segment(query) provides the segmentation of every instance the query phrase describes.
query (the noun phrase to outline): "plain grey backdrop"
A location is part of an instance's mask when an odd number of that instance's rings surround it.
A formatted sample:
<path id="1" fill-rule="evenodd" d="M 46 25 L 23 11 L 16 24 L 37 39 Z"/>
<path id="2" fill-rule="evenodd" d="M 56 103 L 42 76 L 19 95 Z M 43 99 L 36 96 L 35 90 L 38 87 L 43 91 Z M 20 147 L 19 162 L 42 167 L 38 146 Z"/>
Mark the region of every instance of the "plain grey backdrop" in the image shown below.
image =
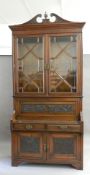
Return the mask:
<path id="1" fill-rule="evenodd" d="M 12 77 L 12 56 L 0 56 L 0 141 L 7 140 L 5 141 L 10 140 L 10 119 L 12 115 L 13 107 L 13 100 L 12 95 L 13 97 Z M 90 131 L 90 55 L 83 55 L 83 111 L 84 129 L 84 133 L 89 133 Z"/>

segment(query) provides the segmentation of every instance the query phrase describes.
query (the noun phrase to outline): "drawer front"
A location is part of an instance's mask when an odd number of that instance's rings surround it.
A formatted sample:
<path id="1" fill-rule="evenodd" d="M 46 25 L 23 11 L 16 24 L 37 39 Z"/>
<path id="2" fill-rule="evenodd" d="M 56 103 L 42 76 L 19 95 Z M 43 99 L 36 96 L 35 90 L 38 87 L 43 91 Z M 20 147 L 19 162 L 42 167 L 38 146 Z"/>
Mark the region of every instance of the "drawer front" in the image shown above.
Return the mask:
<path id="1" fill-rule="evenodd" d="M 14 130 L 23 130 L 27 131 L 32 130 L 44 130 L 45 128 L 44 124 L 38 124 L 26 123 L 28 124 L 15 123 L 16 124 L 12 124 L 11 128 Z"/>
<path id="2" fill-rule="evenodd" d="M 60 124 L 53 125 L 51 124 L 47 126 L 48 131 L 54 131 L 67 132 L 82 132 L 82 128 L 81 125 L 77 124 L 78 125 L 70 125 L 64 124 L 66 125 L 62 124 L 58 125 Z"/>
<path id="3" fill-rule="evenodd" d="M 52 131 L 65 132 L 79 132 L 79 133 L 83 131 L 83 129 L 82 124 L 70 124 L 72 125 L 68 124 L 41 124 L 33 123 L 35 124 L 31 123 L 26 123 L 28 124 L 24 123 L 26 124 L 20 123 L 13 123 L 12 125 L 11 123 L 11 128 L 12 130 L 16 130 L 19 131 L 17 130 L 32 131 L 42 131 L 40 130 L 45 131 L 50 131 L 54 132 Z"/>

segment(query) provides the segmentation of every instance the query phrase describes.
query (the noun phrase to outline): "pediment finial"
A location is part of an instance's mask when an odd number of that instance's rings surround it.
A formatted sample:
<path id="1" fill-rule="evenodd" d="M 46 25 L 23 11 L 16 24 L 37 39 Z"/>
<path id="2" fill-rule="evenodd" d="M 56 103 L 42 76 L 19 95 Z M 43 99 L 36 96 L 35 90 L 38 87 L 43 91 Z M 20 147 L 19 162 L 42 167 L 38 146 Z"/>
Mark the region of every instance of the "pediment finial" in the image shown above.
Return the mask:
<path id="1" fill-rule="evenodd" d="M 42 23 L 46 23 L 50 22 L 50 18 L 49 20 L 48 15 L 46 12 L 46 10 L 44 14 L 44 19 L 42 19 Z"/>
<path id="2" fill-rule="evenodd" d="M 45 10 L 44 18 L 47 19 L 48 19 L 48 16 Z"/>

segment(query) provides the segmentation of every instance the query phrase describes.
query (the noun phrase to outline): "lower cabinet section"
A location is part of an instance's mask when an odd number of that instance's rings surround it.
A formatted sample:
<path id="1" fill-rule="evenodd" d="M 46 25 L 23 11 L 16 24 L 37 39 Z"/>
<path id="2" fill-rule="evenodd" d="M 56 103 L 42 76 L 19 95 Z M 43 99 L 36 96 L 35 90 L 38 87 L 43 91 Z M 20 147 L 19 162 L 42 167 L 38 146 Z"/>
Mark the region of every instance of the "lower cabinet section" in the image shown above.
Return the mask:
<path id="1" fill-rule="evenodd" d="M 16 166 L 21 163 L 42 163 L 65 164 L 69 164 L 73 166 L 78 169 L 82 169 L 83 168 L 82 161 L 82 142 L 83 138 L 82 137 L 82 133 L 74 133 L 70 132 L 66 133 L 62 132 L 47 132 L 41 131 L 43 132 L 29 131 L 13 131 L 12 134 L 12 165 L 15 166 Z"/>

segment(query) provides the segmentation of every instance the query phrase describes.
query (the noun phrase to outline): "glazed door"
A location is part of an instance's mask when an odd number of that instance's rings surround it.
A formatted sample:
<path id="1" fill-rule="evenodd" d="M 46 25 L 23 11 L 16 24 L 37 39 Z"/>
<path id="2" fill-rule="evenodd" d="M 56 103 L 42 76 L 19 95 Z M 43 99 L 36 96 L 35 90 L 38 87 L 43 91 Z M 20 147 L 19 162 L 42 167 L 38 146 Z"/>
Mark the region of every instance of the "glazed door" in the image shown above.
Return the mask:
<path id="1" fill-rule="evenodd" d="M 58 133 L 54 134 L 49 134 L 47 140 L 48 149 L 47 158 L 48 160 L 53 161 L 53 160 L 57 162 L 64 160 L 63 161 L 69 160 L 67 161 L 72 160 L 78 159 L 79 161 L 80 159 L 80 136 L 79 134 L 63 133 L 65 134 L 61 133 L 60 134 Z"/>
<path id="2" fill-rule="evenodd" d="M 80 60 L 81 62 L 80 47 L 80 35 L 74 34 L 68 34 L 66 35 L 58 35 L 52 36 L 54 35 L 34 36 L 20 37 L 16 38 L 15 42 L 16 46 L 15 55 L 15 69 L 16 75 L 14 83 L 15 85 L 16 93 L 18 93 L 24 95 L 32 95 L 37 96 L 46 94 L 55 95 L 74 95 L 80 93 L 81 91 L 80 85 L 82 82 Z"/>
<path id="3" fill-rule="evenodd" d="M 39 95 L 40 94 L 44 94 L 45 92 L 45 80 L 44 63 L 45 65 L 44 56 L 44 37 L 42 36 L 24 36 L 16 38 L 15 42 L 16 46 L 15 58 L 16 58 L 15 62 L 16 68 L 16 81 L 15 79 L 16 87 L 16 92 L 20 94 L 20 93 L 25 95 L 30 94 L 35 94 Z"/>
<path id="4" fill-rule="evenodd" d="M 31 133 L 22 132 L 20 133 L 19 133 L 16 135 L 15 136 L 17 143 L 16 141 L 17 145 L 16 149 L 16 154 L 23 158 L 23 157 L 26 158 L 34 160 L 34 159 L 37 160 L 42 160 L 46 159 L 46 153 L 44 151 L 44 146 L 46 139 L 45 141 L 45 137 L 42 133 L 36 132 L 38 133 L 29 132 Z"/>
<path id="5" fill-rule="evenodd" d="M 59 93 L 59 94 L 61 93 L 62 95 L 67 94 L 67 95 L 74 94 L 78 92 L 79 92 L 78 83 L 80 74 L 80 70 L 79 69 L 80 65 L 78 66 L 78 65 L 80 62 L 79 43 L 79 39 L 80 41 L 79 35 L 73 34 L 72 35 L 68 34 L 69 35 L 54 36 L 50 36 L 49 39 L 49 63 L 50 67 L 49 72 L 49 93 L 52 94 L 54 93 L 54 95 Z"/>

